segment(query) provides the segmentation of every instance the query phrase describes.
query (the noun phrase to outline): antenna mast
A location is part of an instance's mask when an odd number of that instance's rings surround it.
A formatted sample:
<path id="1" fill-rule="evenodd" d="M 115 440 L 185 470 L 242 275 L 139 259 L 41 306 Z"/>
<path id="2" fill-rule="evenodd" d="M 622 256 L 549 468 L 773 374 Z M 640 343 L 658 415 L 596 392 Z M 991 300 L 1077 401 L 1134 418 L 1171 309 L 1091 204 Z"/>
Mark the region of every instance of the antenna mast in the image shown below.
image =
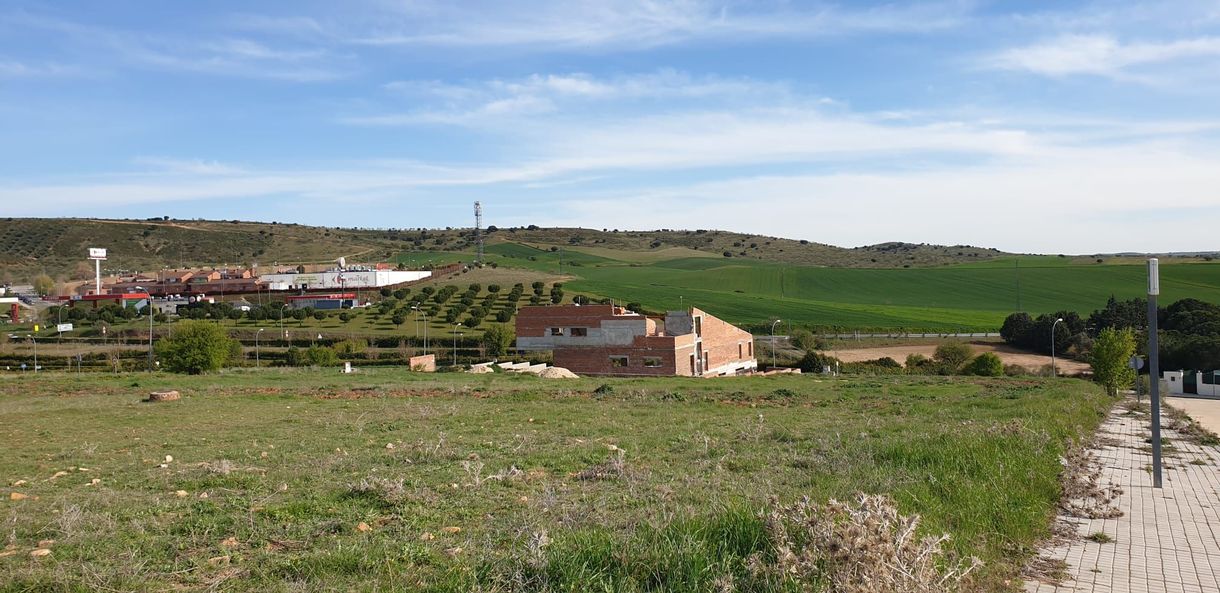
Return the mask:
<path id="1" fill-rule="evenodd" d="M 476 263 L 482 265 L 484 257 L 484 241 L 482 227 L 482 209 L 480 201 L 474 201 L 474 209 L 476 225 L 475 229 L 477 249 Z"/>

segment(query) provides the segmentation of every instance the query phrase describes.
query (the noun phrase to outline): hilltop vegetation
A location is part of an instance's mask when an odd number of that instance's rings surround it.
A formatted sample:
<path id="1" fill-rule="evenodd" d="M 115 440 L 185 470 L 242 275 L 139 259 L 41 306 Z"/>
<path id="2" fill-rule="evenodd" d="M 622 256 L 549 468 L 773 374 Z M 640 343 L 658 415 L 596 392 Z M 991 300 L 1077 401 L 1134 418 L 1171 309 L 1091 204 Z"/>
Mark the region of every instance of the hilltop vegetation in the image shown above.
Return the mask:
<path id="1" fill-rule="evenodd" d="M 696 305 L 732 322 L 760 330 L 774 319 L 822 330 L 937 331 L 997 331 L 1007 314 L 1020 309 L 1035 315 L 1064 310 L 1092 311 L 1112 296 L 1122 299 L 1139 296 L 1143 289 L 1144 262 L 1136 256 L 1015 256 L 990 249 L 895 243 L 849 249 L 812 242 L 719 231 L 691 230 L 630 231 L 532 227 L 504 229 L 487 228 L 485 261 L 499 270 L 474 270 L 455 282 L 511 283 L 540 281 L 564 283 L 568 301 L 578 295 L 640 304 L 650 312 Z M 0 266 L 9 279 L 44 269 L 58 275 L 91 276 L 91 269 L 81 256 L 87 246 L 107 246 L 112 252 L 109 268 L 156 269 L 162 266 L 214 264 L 327 263 L 343 255 L 351 261 L 393 261 L 412 268 L 474 260 L 474 230 L 360 230 L 232 221 L 110 221 L 47 219 L 8 219 L 0 223 Z M 1220 262 L 1204 257 L 1163 257 L 1162 283 L 1165 300 L 1191 298 L 1220 304 Z M 501 282 L 504 275 L 515 275 L 511 282 Z"/>
<path id="2" fill-rule="evenodd" d="M 144 220 L 38 219 L 0 218 L 0 265 L 9 275 L 20 276 L 45 271 L 54 276 L 86 276 L 84 257 L 87 247 L 107 247 L 110 251 L 109 270 L 139 270 L 186 266 L 223 265 L 326 263 L 343 256 L 352 261 L 388 260 L 402 252 L 424 253 L 466 251 L 473 247 L 473 229 L 358 229 L 310 226 L 273 222 L 176 220 L 160 218 Z M 576 247 L 613 254 L 636 252 L 646 259 L 657 255 L 703 255 L 806 265 L 857 267 L 889 267 L 937 265 L 954 262 L 984 260 L 999 254 L 995 250 L 961 246 L 951 247 L 897 243 L 848 249 L 813 242 L 718 231 L 628 231 L 558 228 L 497 229 L 488 228 L 487 244 L 513 243 L 562 248 Z"/>

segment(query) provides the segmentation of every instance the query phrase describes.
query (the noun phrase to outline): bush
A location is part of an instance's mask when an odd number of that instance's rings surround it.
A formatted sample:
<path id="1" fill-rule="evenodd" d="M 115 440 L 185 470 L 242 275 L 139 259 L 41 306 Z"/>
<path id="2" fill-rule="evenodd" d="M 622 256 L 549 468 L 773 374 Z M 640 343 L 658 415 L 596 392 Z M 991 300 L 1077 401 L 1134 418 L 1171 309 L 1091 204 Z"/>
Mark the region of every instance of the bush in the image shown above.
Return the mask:
<path id="1" fill-rule="evenodd" d="M 333 347 L 338 354 L 345 356 L 354 356 L 362 353 L 367 349 L 368 345 L 367 341 L 363 339 L 347 339 L 336 343 Z"/>
<path id="2" fill-rule="evenodd" d="M 1003 363 L 997 355 L 991 352 L 985 352 L 976 357 L 967 364 L 964 369 L 964 373 L 970 375 L 996 377 L 1004 375 L 1005 368 Z"/>
<path id="3" fill-rule="evenodd" d="M 815 350 L 815 338 L 811 331 L 803 329 L 795 329 L 790 334 L 789 340 L 792 345 L 797 348 L 806 351 Z"/>
<path id="4" fill-rule="evenodd" d="M 339 361 L 338 355 L 333 348 L 322 346 L 312 346 L 304 352 L 303 361 L 310 366 L 332 366 L 337 365 Z"/>
<path id="5" fill-rule="evenodd" d="M 501 356 L 506 355 L 515 338 L 513 330 L 504 325 L 497 324 L 493 324 L 485 330 L 483 338 L 483 344 L 489 356 Z"/>
<path id="6" fill-rule="evenodd" d="M 185 320 L 175 325 L 171 335 L 157 343 L 155 349 L 163 367 L 172 372 L 198 374 L 219 370 L 230 359 L 235 348 L 240 352 L 240 344 L 229 337 L 222 327 L 209 322 Z"/>
<path id="7" fill-rule="evenodd" d="M 798 364 L 798 368 L 804 373 L 821 373 L 825 369 L 834 369 L 839 363 L 838 359 L 831 356 L 822 354 L 815 351 L 808 351 Z"/>
<path id="8" fill-rule="evenodd" d="M 961 368 L 973 355 L 973 349 L 967 344 L 961 342 L 951 341 L 940 345 L 936 349 L 934 355 L 934 360 L 955 371 Z"/>

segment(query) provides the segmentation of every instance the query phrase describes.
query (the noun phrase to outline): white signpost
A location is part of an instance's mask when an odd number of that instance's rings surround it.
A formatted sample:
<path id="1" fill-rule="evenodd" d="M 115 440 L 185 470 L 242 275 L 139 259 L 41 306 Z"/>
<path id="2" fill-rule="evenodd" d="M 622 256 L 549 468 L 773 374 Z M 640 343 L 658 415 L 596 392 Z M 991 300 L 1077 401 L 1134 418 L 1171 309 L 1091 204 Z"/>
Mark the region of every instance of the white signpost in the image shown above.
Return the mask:
<path id="1" fill-rule="evenodd" d="M 57 332 L 60 333 L 73 331 L 74 327 L 73 323 L 62 323 L 57 325 Z"/>
<path id="2" fill-rule="evenodd" d="M 107 248 L 88 248 L 89 259 L 96 261 L 95 262 L 95 294 L 101 294 L 100 267 L 100 261 L 107 259 Z"/>

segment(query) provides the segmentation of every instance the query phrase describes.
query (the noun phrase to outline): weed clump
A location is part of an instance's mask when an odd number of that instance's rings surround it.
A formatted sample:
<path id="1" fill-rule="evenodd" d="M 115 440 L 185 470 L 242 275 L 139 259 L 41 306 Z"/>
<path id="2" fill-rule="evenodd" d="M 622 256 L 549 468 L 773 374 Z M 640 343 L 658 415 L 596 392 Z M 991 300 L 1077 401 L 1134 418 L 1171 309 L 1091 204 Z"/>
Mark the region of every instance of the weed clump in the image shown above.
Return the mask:
<path id="1" fill-rule="evenodd" d="M 783 507 L 773 500 L 772 509 L 765 517 L 766 531 L 774 551 L 773 559 L 756 552 L 747 560 L 750 571 L 756 578 L 789 583 L 802 591 L 828 590 L 838 593 L 872 593 L 876 591 L 900 591 L 908 593 L 946 593 L 959 590 L 967 576 L 982 564 L 976 557 L 965 560 L 954 557 L 942 547 L 949 535 L 918 537 L 919 515 L 901 515 L 888 496 L 859 494 L 853 504 L 831 500 L 824 504 L 812 503 L 808 497 Z"/>
<path id="2" fill-rule="evenodd" d="M 608 384 L 603 384 L 592 391 L 596 395 L 609 395 L 614 393 L 614 387 Z"/>

